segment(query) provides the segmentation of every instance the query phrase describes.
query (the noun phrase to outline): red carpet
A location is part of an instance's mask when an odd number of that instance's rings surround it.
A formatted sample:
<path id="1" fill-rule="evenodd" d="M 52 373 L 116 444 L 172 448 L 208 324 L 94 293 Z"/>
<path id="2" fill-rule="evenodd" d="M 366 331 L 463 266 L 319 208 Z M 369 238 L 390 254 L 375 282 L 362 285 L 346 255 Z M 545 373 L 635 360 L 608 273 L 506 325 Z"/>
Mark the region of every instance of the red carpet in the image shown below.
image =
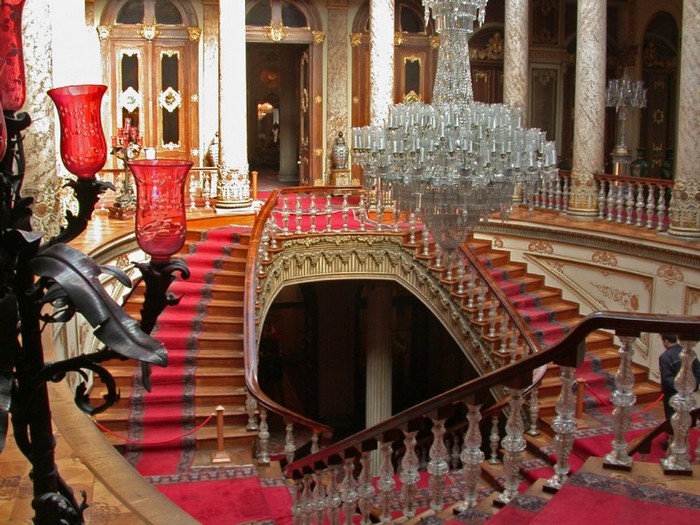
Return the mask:
<path id="1" fill-rule="evenodd" d="M 141 385 L 139 367 L 136 371 L 131 403 L 128 452 L 126 456 L 142 475 L 166 474 L 180 472 L 189 467 L 194 453 L 194 435 L 181 438 L 183 434 L 194 429 L 194 374 L 198 349 L 197 334 L 205 309 L 213 279 L 221 259 L 239 239 L 240 234 L 248 230 L 240 227 L 228 227 L 210 230 L 203 241 L 194 244 L 185 259 L 191 274 L 188 280 L 175 279 L 169 290 L 181 299 L 179 304 L 167 307 L 160 316 L 153 332 L 154 337 L 163 342 L 168 351 L 168 366 L 164 368 L 154 367 L 151 374 L 152 392 L 146 392 Z"/>
<path id="2" fill-rule="evenodd" d="M 533 525 L 555 524 L 562 523 L 569 525 L 591 525 L 652 524 L 695 525 L 700 522 L 700 497 L 692 494 L 668 490 L 660 486 L 649 486 L 630 483 L 622 479 L 614 478 L 588 473 L 579 473 L 572 476 L 552 500 L 529 522 Z"/>
<path id="3" fill-rule="evenodd" d="M 268 521 L 281 525 L 293 523 L 290 512 L 292 501 L 287 487 L 281 481 L 275 486 L 263 486 L 257 477 L 240 478 L 223 481 L 201 481 L 186 483 L 155 485 L 159 490 L 175 502 L 183 509 L 203 524 L 220 525 L 235 525 L 253 522 Z"/>

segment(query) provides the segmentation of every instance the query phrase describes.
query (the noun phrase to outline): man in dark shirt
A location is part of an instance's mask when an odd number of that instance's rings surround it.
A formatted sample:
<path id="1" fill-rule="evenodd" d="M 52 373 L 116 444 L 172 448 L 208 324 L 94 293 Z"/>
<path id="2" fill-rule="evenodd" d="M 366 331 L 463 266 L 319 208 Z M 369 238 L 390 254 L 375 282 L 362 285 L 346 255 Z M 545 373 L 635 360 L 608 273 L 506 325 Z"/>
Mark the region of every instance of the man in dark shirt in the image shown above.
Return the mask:
<path id="1" fill-rule="evenodd" d="M 663 400 L 665 416 L 669 422 L 674 411 L 669 402 L 672 396 L 677 393 L 674 382 L 681 368 L 681 361 L 680 356 L 683 348 L 678 342 L 677 335 L 665 333 L 660 335 L 665 351 L 659 356 L 659 370 L 661 378 L 661 389 L 664 396 Z M 692 371 L 696 381 L 695 390 L 700 383 L 700 363 L 696 355 L 692 362 Z"/>

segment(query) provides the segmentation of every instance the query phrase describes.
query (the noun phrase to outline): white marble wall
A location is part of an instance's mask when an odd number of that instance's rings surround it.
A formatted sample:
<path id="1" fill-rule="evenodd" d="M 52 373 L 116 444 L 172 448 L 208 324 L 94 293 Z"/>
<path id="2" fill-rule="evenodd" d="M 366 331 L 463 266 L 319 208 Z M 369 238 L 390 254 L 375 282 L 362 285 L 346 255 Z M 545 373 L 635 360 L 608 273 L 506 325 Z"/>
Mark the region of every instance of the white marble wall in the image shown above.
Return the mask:
<path id="1" fill-rule="evenodd" d="M 348 104 L 349 82 L 352 76 L 349 67 L 349 43 L 348 11 L 347 7 L 328 9 L 328 28 L 326 41 L 327 51 L 327 69 L 326 73 L 327 85 L 327 136 L 326 151 L 331 152 L 335 138 L 341 130 L 348 138 Z"/>
<path id="2" fill-rule="evenodd" d="M 199 92 L 200 96 L 200 150 L 204 156 L 219 127 L 219 93 L 218 87 L 219 65 L 219 44 L 218 40 L 219 18 L 219 8 L 217 3 L 203 2 L 203 19 L 201 71 Z"/>
<path id="3" fill-rule="evenodd" d="M 379 124 L 387 118 L 389 107 L 393 104 L 394 68 L 394 0 L 370 0 L 370 39 L 371 43 L 370 66 L 370 121 L 373 126 Z"/>

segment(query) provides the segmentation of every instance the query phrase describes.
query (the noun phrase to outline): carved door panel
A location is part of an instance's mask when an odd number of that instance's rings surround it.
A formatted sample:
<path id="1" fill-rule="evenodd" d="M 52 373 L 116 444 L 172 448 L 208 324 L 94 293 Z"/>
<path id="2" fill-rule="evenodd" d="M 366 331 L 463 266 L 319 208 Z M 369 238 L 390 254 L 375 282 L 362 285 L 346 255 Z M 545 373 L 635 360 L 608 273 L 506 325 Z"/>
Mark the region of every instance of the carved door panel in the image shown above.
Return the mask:
<path id="1" fill-rule="evenodd" d="M 300 63 L 299 88 L 299 157 L 298 161 L 299 169 L 299 185 L 310 185 L 310 142 L 309 138 L 310 118 L 310 86 L 309 55 L 307 50 L 302 55 Z"/>

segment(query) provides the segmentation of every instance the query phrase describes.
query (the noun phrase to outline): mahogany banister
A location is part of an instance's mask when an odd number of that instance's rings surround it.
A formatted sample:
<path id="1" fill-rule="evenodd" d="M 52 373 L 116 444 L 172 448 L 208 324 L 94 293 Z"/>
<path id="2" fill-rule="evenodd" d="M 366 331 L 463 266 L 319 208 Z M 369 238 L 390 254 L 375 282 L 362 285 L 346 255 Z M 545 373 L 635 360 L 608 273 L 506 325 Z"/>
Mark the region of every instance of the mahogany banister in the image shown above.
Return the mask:
<path id="1" fill-rule="evenodd" d="M 313 420 L 295 412 L 269 398 L 261 389 L 257 379 L 258 361 L 256 327 L 256 310 L 257 280 L 256 259 L 258 255 L 258 249 L 267 220 L 275 206 L 280 190 L 274 190 L 266 202 L 262 207 L 252 228 L 248 253 L 244 295 L 244 321 L 243 325 L 245 376 L 246 386 L 250 395 L 261 405 L 270 411 L 282 416 L 286 423 L 294 423 L 311 429 L 315 434 L 330 437 L 333 431 L 332 427 Z"/>
<path id="2" fill-rule="evenodd" d="M 339 441 L 318 452 L 293 462 L 286 466 L 287 475 L 291 477 L 302 474 L 305 468 L 311 468 L 315 465 L 324 463 L 333 457 L 341 456 L 346 452 L 363 446 L 396 429 L 405 427 L 411 422 L 499 385 L 523 388 L 532 384 L 532 374 L 534 370 L 551 362 L 566 366 L 579 366 L 583 360 L 585 337 L 593 331 L 602 329 L 615 330 L 618 334 L 631 335 L 647 332 L 676 332 L 680 338 L 696 341 L 700 340 L 700 316 L 685 316 L 616 312 L 596 312 L 587 316 L 560 341 L 539 352 L 472 380 L 416 405 L 380 423 Z"/>

